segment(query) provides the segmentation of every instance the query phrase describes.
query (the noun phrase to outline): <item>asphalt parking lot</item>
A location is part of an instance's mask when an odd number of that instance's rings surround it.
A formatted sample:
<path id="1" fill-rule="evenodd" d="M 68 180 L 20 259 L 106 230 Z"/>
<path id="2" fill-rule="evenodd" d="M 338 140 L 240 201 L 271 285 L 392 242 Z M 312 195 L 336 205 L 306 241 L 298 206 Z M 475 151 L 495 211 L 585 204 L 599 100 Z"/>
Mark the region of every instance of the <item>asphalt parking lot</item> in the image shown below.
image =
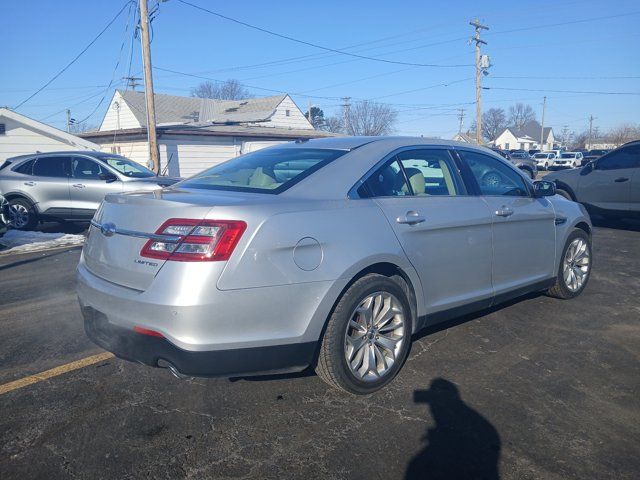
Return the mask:
<path id="1" fill-rule="evenodd" d="M 332 390 L 312 373 L 248 379 L 212 379 L 178 380 L 165 371 L 109 358 L 49 378 L 31 377 L 32 383 L 0 395 L 0 479 L 48 478 L 333 478 L 338 479 L 469 478 L 469 467 L 483 472 L 482 478 L 525 479 L 636 479 L 640 470 L 640 223 L 617 222 L 600 225 L 594 232 L 594 271 L 589 285 L 580 298 L 566 302 L 536 295 L 427 331 L 417 339 L 402 373 L 389 387 L 370 397 L 353 397 Z M 103 352 L 86 339 L 75 298 L 74 271 L 80 250 L 59 249 L 50 252 L 0 257 L 0 386 Z"/>

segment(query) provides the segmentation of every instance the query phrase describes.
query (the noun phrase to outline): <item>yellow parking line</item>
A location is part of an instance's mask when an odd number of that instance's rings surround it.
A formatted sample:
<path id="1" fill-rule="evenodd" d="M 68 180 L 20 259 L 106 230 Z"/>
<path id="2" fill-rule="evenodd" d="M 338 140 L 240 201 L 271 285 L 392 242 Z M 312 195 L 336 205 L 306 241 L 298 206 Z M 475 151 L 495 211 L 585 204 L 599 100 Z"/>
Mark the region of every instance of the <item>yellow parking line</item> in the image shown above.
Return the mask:
<path id="1" fill-rule="evenodd" d="M 15 381 L 0 385 L 0 395 L 7 393 L 20 388 L 70 372 L 115 357 L 111 352 L 104 352 L 99 354 L 91 356 L 50 369 Z"/>

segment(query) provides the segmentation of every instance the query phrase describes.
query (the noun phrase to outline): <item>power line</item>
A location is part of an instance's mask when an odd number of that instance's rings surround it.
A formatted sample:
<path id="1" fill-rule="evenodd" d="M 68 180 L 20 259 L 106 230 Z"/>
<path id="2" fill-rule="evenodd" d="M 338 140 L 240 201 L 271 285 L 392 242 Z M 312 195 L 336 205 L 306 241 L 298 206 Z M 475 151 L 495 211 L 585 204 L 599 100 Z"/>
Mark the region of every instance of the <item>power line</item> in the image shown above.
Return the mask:
<path id="1" fill-rule="evenodd" d="M 122 55 L 125 45 L 127 38 L 127 33 L 129 29 L 130 23 L 132 19 L 131 14 L 132 7 L 134 4 L 130 2 L 130 6 L 127 23 L 126 23 L 122 41 L 119 49 L 118 54 L 117 60 L 112 73 L 111 79 L 104 92 L 103 96 L 93 110 L 86 116 L 82 119 L 76 122 L 76 124 L 81 124 L 87 120 L 94 115 L 105 99 L 107 94 L 111 88 L 115 79 L 116 73 L 121 61 Z M 133 18 L 135 21 L 135 14 Z"/>
<path id="2" fill-rule="evenodd" d="M 466 67 L 473 66 L 470 64 L 444 65 L 406 62 L 398 61 L 366 56 L 340 50 L 324 46 L 289 36 L 235 19 L 183 0 L 178 0 L 179 2 L 223 19 L 270 35 L 297 43 L 309 46 L 330 52 L 367 60 L 393 64 L 413 66 L 441 68 L 451 68 Z"/>
<path id="3" fill-rule="evenodd" d="M 122 13 L 128 5 L 132 4 L 132 0 L 128 0 L 118 12 L 88 45 L 65 66 L 41 87 L 28 97 L 17 105 L 14 109 L 15 111 L 46 88 L 61 75 L 83 55 L 110 27 Z"/>
<path id="4" fill-rule="evenodd" d="M 595 80 L 628 79 L 640 79 L 640 76 L 556 76 L 552 77 L 538 76 L 493 76 L 492 74 L 491 79 L 524 79 L 547 80 Z"/>
<path id="5" fill-rule="evenodd" d="M 485 90 L 496 90 L 519 91 L 539 92 L 562 93 L 589 94 L 600 95 L 627 95 L 640 96 L 640 92 L 617 92 L 595 91 L 585 91 L 563 90 L 534 89 L 520 88 L 487 87 L 481 87 Z"/>
<path id="6" fill-rule="evenodd" d="M 633 12 L 606 16 L 594 17 L 590 18 L 570 21 L 547 24 L 532 26 L 517 28 L 515 29 L 496 31 L 486 34 L 489 36 L 499 34 L 511 33 L 523 31 L 533 30 L 537 29 L 571 25 L 596 21 L 600 21 L 614 18 L 627 17 L 633 15 L 640 14 L 640 11 Z"/>

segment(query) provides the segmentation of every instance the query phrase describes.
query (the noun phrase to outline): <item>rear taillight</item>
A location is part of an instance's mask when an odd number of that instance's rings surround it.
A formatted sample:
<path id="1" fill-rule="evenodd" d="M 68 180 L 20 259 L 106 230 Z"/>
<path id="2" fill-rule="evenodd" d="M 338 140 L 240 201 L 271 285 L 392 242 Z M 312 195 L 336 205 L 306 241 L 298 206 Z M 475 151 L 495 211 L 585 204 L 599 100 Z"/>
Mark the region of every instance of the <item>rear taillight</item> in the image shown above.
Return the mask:
<path id="1" fill-rule="evenodd" d="M 155 233 L 159 235 L 165 235 L 172 240 L 179 238 L 178 241 L 165 241 L 159 238 L 149 240 L 142 249 L 140 255 L 144 257 L 176 261 L 224 261 L 228 260 L 246 228 L 246 223 L 242 221 L 216 220 L 170 219 L 163 224 Z"/>

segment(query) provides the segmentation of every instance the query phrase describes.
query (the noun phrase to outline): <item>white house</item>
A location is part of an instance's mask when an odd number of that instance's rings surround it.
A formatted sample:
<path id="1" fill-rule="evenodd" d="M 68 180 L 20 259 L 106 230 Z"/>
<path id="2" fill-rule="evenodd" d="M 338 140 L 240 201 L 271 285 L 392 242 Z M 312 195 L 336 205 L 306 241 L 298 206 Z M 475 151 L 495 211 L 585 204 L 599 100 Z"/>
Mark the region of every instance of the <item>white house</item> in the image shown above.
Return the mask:
<path id="1" fill-rule="evenodd" d="M 545 151 L 553 149 L 555 140 L 552 127 L 545 127 L 544 132 L 542 146 L 540 142 L 542 126 L 536 121 L 531 121 L 524 125 L 520 130 L 513 127 L 507 127 L 496 138 L 493 143 L 497 147 L 503 150 L 518 149 L 526 150 L 533 149 L 539 149 Z"/>
<path id="2" fill-rule="evenodd" d="M 169 175 L 186 177 L 241 154 L 276 144 L 294 140 L 333 136 L 329 133 L 316 130 L 289 96 L 285 94 L 277 96 L 239 100 L 218 100 L 155 94 L 157 132 L 161 167 Z M 120 154 L 146 165 L 149 161 L 146 123 L 146 107 L 143 91 L 116 91 L 112 99 L 98 131 L 83 133 L 82 137 L 100 145 L 101 150 Z"/>
<path id="3" fill-rule="evenodd" d="M 73 150 L 100 150 L 100 146 L 87 140 L 42 123 L 6 108 L 0 108 L 0 162 L 4 160 L 15 156 L 43 152 Z"/>

